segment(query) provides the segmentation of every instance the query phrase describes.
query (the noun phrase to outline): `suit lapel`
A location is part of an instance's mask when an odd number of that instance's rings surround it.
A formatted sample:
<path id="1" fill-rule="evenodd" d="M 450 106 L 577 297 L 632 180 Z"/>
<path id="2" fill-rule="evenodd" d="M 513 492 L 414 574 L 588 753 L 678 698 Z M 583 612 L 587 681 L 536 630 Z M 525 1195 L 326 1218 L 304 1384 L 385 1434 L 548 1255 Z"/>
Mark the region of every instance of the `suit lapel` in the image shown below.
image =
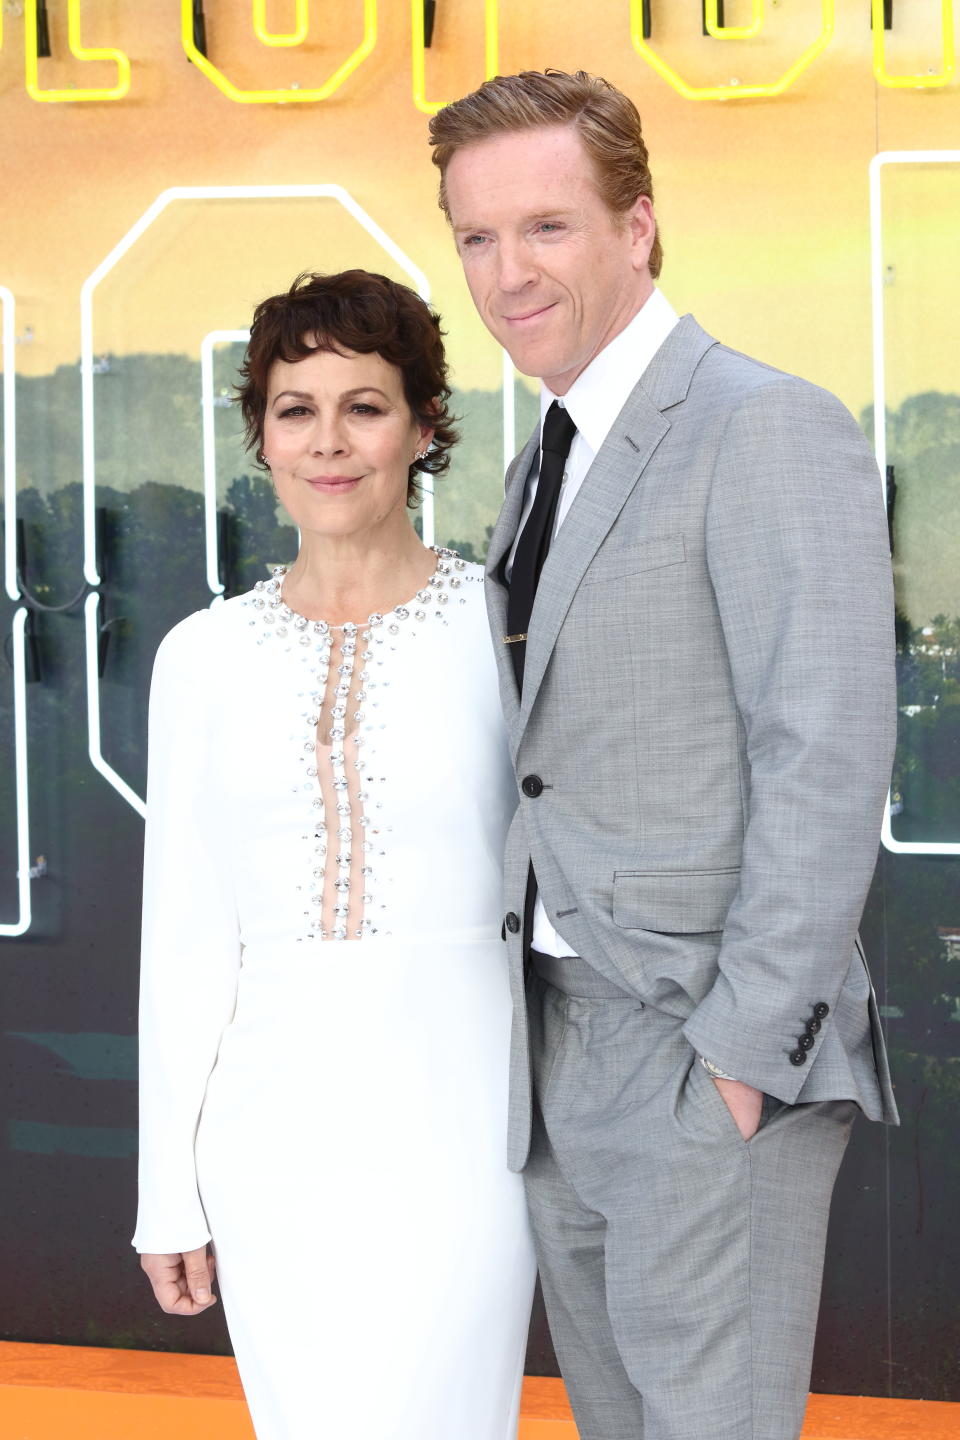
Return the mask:
<path id="1" fill-rule="evenodd" d="M 521 733 L 528 720 L 559 632 L 584 573 L 635 487 L 646 464 L 669 429 L 669 423 L 645 396 L 636 397 L 628 429 L 618 421 L 593 463 L 551 547 L 541 574 L 531 619 L 526 651 L 523 694 L 519 717 Z"/>
<path id="2" fill-rule="evenodd" d="M 671 426 L 666 412 L 686 397 L 695 369 L 708 349 L 716 343 L 687 315 L 679 321 L 632 392 L 588 472 L 550 550 L 539 581 L 526 650 L 523 694 L 519 715 L 519 736 L 529 719 L 551 655 L 572 600 L 590 562 L 616 520 L 650 460 Z"/>
<path id="3" fill-rule="evenodd" d="M 686 398 L 693 375 L 704 354 L 716 343 L 688 314 L 678 322 L 633 390 L 590 469 L 551 548 L 540 577 L 526 648 L 523 699 L 519 700 L 511 657 L 502 637 L 506 633 L 508 589 L 499 578 L 500 564 L 514 542 L 522 510 L 526 481 L 538 449 L 539 426 L 508 470 L 505 500 L 491 538 L 486 565 L 487 602 L 496 653 L 502 702 L 515 756 L 570 604 L 588 567 L 671 425 L 666 412 Z"/>

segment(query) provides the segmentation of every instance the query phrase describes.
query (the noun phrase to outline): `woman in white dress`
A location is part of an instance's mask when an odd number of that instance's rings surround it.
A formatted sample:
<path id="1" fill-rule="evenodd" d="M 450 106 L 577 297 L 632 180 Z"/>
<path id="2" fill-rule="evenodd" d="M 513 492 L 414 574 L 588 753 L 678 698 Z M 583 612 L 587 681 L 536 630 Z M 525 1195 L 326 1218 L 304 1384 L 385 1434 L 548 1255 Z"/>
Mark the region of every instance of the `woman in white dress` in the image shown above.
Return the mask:
<path id="1" fill-rule="evenodd" d="M 534 1267 L 521 1180 L 505 1168 L 510 997 L 500 932 L 502 844 L 516 798 L 501 719 L 479 567 L 422 545 L 409 519 L 419 472 L 441 472 L 454 437 L 439 321 L 413 292 L 383 277 L 353 270 L 334 277 L 305 276 L 256 308 L 240 397 L 249 434 L 302 538 L 297 560 L 249 593 L 189 616 L 164 639 L 157 656 L 151 698 L 141 1006 L 141 1183 L 136 1245 L 160 1305 L 170 1314 L 196 1315 L 213 1303 L 213 1263 L 258 1440 L 506 1440 L 515 1434 Z"/>

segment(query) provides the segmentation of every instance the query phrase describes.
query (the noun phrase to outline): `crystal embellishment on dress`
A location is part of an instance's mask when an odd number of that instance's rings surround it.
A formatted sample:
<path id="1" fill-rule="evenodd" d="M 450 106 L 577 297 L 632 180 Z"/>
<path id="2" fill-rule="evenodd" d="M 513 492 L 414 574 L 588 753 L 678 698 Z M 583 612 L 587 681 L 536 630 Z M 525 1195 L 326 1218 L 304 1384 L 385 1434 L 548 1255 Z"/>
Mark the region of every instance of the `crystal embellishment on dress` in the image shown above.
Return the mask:
<path id="1" fill-rule="evenodd" d="M 467 564 L 452 550 L 435 546 L 436 571 L 410 600 L 385 613 L 372 612 L 363 625 L 349 621 L 337 627 L 299 614 L 284 601 L 282 590 L 288 567 L 274 567 L 269 581 L 258 581 L 242 604 L 251 606 L 257 642 L 272 641 L 269 649 L 294 656 L 291 662 L 303 666 L 301 728 L 296 738 L 300 783 L 292 787 L 306 807 L 305 867 L 295 891 L 306 891 L 305 938 L 338 941 L 378 934 L 390 912 L 384 897 L 381 864 L 390 860 L 381 835 L 390 834 L 389 820 L 366 813 L 371 802 L 382 813 L 385 777 L 371 774 L 370 765 L 378 760 L 376 734 L 384 725 L 366 725 L 365 704 L 376 708 L 391 679 L 374 679 L 388 652 L 403 649 L 403 636 L 415 639 L 422 622 L 449 623 L 444 608 L 428 611 L 420 606 L 447 606 L 447 587 L 459 589 L 463 579 L 481 578 L 464 572 Z M 375 733 L 365 746 L 361 728 Z M 330 833 L 340 841 L 335 847 L 327 841 Z M 374 845 L 366 836 L 379 837 Z"/>

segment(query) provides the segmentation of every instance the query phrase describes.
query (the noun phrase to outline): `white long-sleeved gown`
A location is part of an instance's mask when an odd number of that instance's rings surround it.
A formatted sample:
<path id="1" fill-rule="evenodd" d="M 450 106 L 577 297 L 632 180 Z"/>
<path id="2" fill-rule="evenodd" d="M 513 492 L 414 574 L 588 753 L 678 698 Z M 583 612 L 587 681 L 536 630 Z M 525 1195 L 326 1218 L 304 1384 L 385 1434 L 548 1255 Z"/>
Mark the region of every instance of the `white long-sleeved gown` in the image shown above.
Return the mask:
<path id="1" fill-rule="evenodd" d="M 189 617 L 168 635 L 158 651 L 151 696 L 141 1004 L 141 1160 L 137 1250 L 158 1253 L 186 1251 L 213 1238 L 226 1317 L 259 1440 L 507 1440 L 515 1431 L 534 1265 L 521 1182 L 505 1165 L 510 1000 L 500 931 L 502 846 L 516 796 L 501 721 L 479 568 L 440 550 L 434 577 L 410 602 L 359 627 L 330 628 L 292 613 L 282 599 L 282 572 L 250 593 Z"/>

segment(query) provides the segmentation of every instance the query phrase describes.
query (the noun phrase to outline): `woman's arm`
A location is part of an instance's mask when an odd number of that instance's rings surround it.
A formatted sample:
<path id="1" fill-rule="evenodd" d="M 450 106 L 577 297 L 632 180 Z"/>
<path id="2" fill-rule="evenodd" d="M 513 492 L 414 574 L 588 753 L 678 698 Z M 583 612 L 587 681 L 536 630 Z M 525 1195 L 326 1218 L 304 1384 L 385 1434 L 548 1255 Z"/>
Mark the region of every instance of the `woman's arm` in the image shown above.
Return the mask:
<path id="1" fill-rule="evenodd" d="M 240 955 L 239 927 L 233 881 L 227 867 L 224 821 L 215 781 L 215 747 L 226 699 L 219 691 L 211 630 L 217 618 L 201 611 L 178 625 L 164 640 L 157 654 L 151 689 L 140 1006 L 140 1203 L 134 1246 L 151 1257 L 151 1281 L 157 1260 L 178 1262 L 205 1247 L 210 1237 L 197 1186 L 194 1142 L 207 1081 L 215 1063 L 221 1036 L 234 1011 Z M 163 1284 L 179 1283 L 168 1275 Z"/>

